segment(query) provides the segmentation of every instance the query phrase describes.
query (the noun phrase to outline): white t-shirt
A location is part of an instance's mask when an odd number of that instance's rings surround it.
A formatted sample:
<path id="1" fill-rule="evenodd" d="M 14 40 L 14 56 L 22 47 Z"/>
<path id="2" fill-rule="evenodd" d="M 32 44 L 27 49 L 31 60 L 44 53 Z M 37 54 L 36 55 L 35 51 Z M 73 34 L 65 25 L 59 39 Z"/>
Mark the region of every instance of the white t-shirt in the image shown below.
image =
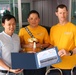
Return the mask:
<path id="1" fill-rule="evenodd" d="M 11 52 L 19 52 L 20 48 L 20 40 L 17 34 L 13 34 L 12 37 L 8 35 L 7 35 L 4 31 L 0 33 L 0 57 L 7 65 L 11 67 Z M 6 70 L 4 68 L 0 66 L 1 71 L 2 70 Z"/>

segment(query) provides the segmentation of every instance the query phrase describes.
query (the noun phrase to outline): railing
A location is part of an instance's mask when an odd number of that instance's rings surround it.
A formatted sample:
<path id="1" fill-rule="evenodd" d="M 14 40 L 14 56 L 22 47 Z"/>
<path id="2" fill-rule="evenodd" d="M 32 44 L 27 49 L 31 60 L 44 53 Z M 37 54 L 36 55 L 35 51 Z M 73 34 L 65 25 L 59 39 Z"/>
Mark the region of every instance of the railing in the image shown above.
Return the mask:
<path id="1" fill-rule="evenodd" d="M 45 74 L 46 75 L 63 75 L 61 70 L 58 68 L 51 68 L 47 70 Z"/>

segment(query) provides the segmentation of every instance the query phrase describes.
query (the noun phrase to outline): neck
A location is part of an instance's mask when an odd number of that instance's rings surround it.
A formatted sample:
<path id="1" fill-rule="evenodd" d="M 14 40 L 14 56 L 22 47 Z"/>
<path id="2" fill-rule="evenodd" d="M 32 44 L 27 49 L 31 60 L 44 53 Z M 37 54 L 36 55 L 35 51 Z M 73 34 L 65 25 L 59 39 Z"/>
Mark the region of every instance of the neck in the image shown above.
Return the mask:
<path id="1" fill-rule="evenodd" d="M 4 31 L 7 35 L 12 36 L 13 34 L 14 33 L 10 34 Z"/>
<path id="2" fill-rule="evenodd" d="M 32 26 L 30 25 L 31 28 L 37 28 L 39 26 Z"/>
<path id="3" fill-rule="evenodd" d="M 59 24 L 61 25 L 65 25 L 68 21 L 60 21 Z"/>

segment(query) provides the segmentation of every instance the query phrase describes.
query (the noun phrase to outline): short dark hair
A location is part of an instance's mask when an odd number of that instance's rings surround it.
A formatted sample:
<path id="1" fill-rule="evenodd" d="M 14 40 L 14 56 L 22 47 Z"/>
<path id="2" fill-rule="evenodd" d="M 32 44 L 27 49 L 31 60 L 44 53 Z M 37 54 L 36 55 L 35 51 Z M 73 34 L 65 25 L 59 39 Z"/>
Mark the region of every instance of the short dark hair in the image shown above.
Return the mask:
<path id="1" fill-rule="evenodd" d="M 61 4 L 56 7 L 56 12 L 58 12 L 58 8 L 62 8 L 63 10 L 64 6 L 68 12 L 67 6 L 63 4 Z"/>
<path id="2" fill-rule="evenodd" d="M 28 15 L 28 19 L 29 17 L 32 13 L 33 13 L 37 14 L 39 18 L 40 18 L 40 17 L 39 13 L 35 10 L 31 10 Z"/>
<path id="3" fill-rule="evenodd" d="M 2 23 L 5 23 L 6 18 L 8 21 L 13 18 L 15 21 L 16 23 L 16 19 L 13 15 L 7 14 L 3 16 L 2 19 Z"/>

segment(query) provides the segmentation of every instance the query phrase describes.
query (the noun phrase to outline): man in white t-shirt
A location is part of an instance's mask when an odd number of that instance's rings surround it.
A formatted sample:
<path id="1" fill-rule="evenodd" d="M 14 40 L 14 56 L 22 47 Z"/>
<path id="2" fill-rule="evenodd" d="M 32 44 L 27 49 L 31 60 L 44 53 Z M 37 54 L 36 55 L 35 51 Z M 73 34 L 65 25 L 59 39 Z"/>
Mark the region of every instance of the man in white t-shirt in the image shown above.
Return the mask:
<path id="1" fill-rule="evenodd" d="M 4 27 L 4 31 L 0 33 L 0 75 L 6 75 L 9 71 L 9 74 L 7 75 L 15 75 L 20 73 L 21 72 L 23 71 L 20 69 L 12 69 L 11 66 L 11 52 L 19 52 L 20 48 L 20 41 L 18 35 L 14 33 L 14 31 L 16 27 L 16 20 L 14 16 L 12 15 L 4 15 L 2 19 L 2 26 Z"/>

